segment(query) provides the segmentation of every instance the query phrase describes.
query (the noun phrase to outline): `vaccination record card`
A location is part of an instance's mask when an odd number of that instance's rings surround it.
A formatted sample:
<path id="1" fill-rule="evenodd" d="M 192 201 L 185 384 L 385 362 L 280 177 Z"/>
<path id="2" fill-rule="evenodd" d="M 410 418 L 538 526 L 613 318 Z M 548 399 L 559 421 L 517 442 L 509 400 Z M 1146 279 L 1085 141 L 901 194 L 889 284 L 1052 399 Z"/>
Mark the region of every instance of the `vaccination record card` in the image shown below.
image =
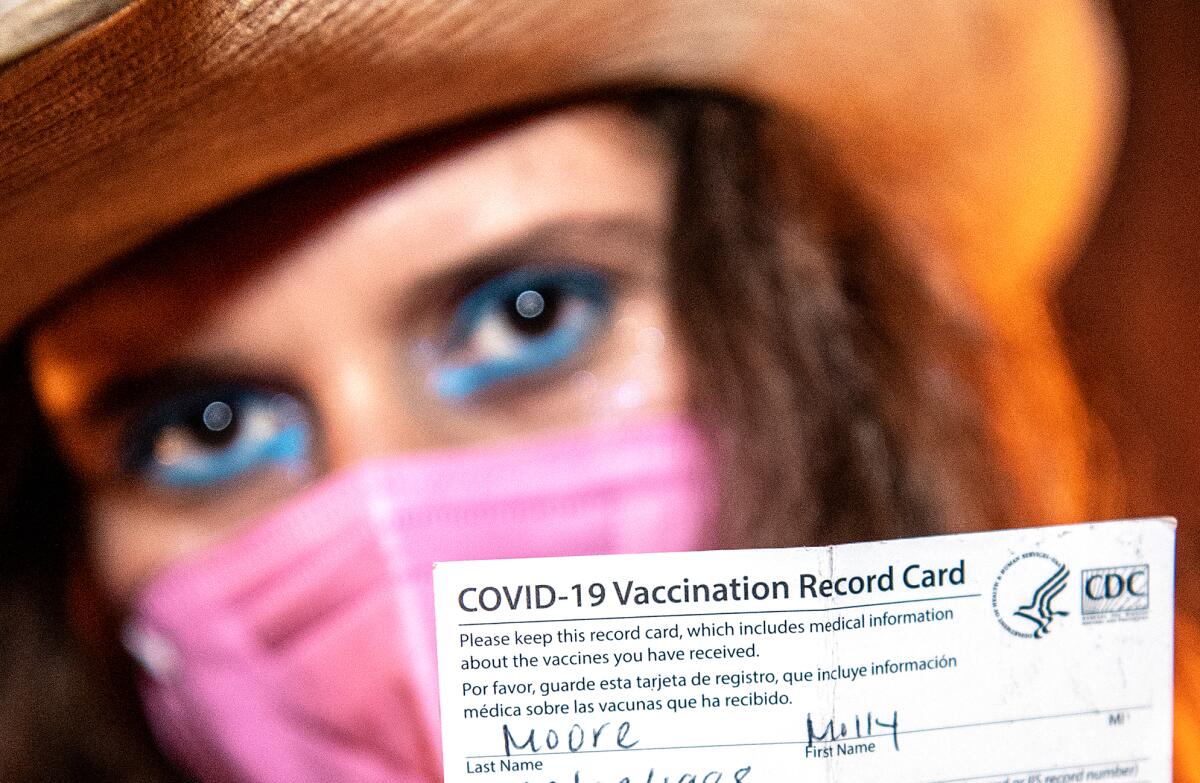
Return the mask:
<path id="1" fill-rule="evenodd" d="M 770 783 L 811 780 L 871 783 L 1039 783 L 1171 780 L 1174 521 L 1150 519 L 806 548 L 439 563 L 434 572 L 441 713 L 446 783 Z"/>

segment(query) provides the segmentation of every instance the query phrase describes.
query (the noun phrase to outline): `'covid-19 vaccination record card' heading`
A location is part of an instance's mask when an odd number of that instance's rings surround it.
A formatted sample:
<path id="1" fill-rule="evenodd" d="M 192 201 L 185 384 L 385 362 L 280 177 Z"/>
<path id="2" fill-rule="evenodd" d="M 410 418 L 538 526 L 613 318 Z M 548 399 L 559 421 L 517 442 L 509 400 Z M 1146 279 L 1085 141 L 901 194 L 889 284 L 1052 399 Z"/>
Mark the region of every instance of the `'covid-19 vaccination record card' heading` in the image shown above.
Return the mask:
<path id="1" fill-rule="evenodd" d="M 958 535 L 814 548 L 439 563 L 433 571 L 446 783 L 771 783 L 813 780 L 870 783 L 1065 783 L 1069 781 L 1170 781 L 1171 769 L 1174 521 L 1157 519 Z"/>

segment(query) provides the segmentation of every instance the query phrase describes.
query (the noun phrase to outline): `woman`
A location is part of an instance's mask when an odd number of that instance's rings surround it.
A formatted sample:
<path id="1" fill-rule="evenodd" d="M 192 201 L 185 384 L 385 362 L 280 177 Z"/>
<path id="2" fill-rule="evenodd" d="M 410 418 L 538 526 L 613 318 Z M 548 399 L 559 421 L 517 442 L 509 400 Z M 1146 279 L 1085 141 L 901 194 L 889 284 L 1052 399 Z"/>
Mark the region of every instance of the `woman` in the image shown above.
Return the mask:
<path id="1" fill-rule="evenodd" d="M 817 543 L 1084 518 L 1089 513 L 1078 408 L 1038 297 L 1080 223 L 1109 137 L 1105 28 L 1080 7 L 874 8 L 860 20 L 834 8 L 655 5 L 263 6 L 234 9 L 142 3 L 0 71 L 5 128 L 2 244 L 9 248 L 4 379 L 9 425 L 1 525 L 4 780 L 437 780 L 439 771 L 429 683 L 428 564 L 435 559 Z"/>

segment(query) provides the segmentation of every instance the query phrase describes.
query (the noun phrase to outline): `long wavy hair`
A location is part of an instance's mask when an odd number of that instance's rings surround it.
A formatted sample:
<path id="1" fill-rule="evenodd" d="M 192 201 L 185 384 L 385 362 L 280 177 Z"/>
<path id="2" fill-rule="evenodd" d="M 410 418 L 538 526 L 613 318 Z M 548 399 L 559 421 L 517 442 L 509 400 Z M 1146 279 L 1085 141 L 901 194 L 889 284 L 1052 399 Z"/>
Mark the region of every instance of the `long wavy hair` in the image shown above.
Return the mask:
<path id="1" fill-rule="evenodd" d="M 771 117 L 751 103 L 721 94 L 660 90 L 626 97 L 636 113 L 661 127 L 675 149 L 677 170 L 669 278 L 676 331 L 688 357 L 691 411 L 710 436 L 720 467 L 724 544 L 731 547 L 823 544 L 1006 525 L 1027 514 L 989 432 L 982 383 L 994 359 L 986 332 L 937 306 L 912 259 L 894 245 L 821 158 L 819 140 L 800 133 L 784 140 L 803 166 L 782 172 L 770 148 Z M 184 779 L 157 750 L 139 710 L 130 663 L 116 642 L 116 620 L 90 576 L 81 490 L 54 446 L 30 388 L 25 332 L 14 335 L 0 352 L 0 404 L 5 423 L 0 449 L 0 781 L 164 781 Z"/>

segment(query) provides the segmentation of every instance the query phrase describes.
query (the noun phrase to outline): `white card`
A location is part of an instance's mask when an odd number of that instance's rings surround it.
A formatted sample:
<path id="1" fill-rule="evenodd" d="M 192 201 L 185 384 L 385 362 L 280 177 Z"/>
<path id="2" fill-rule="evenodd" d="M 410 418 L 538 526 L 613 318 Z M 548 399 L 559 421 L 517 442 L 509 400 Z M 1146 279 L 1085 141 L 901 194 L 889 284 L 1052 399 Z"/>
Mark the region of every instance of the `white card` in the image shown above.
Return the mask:
<path id="1" fill-rule="evenodd" d="M 815 548 L 438 563 L 433 571 L 446 783 L 482 781 L 537 783 L 769 783 L 806 780 L 917 783 L 1066 783 L 1070 781 L 1169 781 L 1171 777 L 1174 521 L 1161 519 L 1015 530 Z"/>

